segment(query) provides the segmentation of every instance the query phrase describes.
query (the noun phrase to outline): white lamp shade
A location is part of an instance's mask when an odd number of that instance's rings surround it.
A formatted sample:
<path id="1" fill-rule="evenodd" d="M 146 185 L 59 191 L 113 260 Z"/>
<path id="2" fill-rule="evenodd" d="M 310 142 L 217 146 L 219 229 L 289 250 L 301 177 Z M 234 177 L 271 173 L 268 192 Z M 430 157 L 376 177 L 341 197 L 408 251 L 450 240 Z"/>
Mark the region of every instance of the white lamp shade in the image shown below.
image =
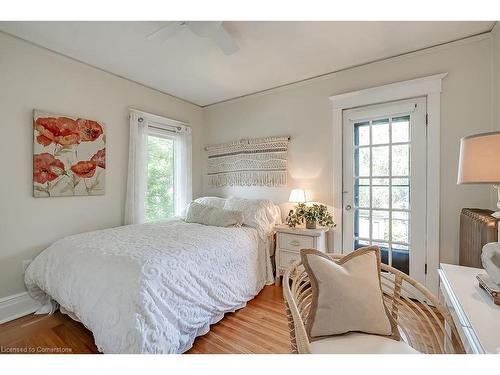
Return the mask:
<path id="1" fill-rule="evenodd" d="M 487 184 L 500 184 L 500 132 L 493 132 L 474 135 L 462 138 L 460 144 L 460 154 L 457 184 L 466 184 L 471 183 L 478 184 L 482 183 Z"/>
<path id="2" fill-rule="evenodd" d="M 303 189 L 293 189 L 290 194 L 289 201 L 289 202 L 296 203 L 304 203 L 308 201 L 309 199 L 308 193 Z"/>

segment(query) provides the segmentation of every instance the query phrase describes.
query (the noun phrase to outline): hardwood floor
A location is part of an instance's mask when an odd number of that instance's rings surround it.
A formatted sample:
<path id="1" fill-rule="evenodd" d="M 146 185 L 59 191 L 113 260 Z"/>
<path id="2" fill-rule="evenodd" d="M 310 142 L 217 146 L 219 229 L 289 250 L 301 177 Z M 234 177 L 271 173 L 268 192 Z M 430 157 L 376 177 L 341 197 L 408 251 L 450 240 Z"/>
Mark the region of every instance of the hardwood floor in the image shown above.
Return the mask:
<path id="1" fill-rule="evenodd" d="M 226 314 L 220 322 L 212 326 L 207 334 L 196 339 L 193 346 L 187 353 L 192 354 L 229 354 L 252 353 L 266 354 L 273 353 L 279 354 L 290 353 L 289 333 L 286 320 L 282 288 L 277 286 L 266 286 L 256 298 L 248 302 L 247 306 L 233 313 Z M 46 315 L 31 315 L 0 325 L 0 354 L 6 353 L 62 353 L 74 354 L 81 353 L 99 353 L 95 345 L 92 333 L 81 324 L 58 312 L 50 316 Z"/>
<path id="2" fill-rule="evenodd" d="M 248 302 L 246 307 L 234 313 L 227 314 L 221 321 L 211 327 L 210 331 L 205 335 L 197 338 L 193 346 L 188 352 L 193 354 L 214 353 L 280 353 L 291 353 L 290 341 L 281 286 L 266 286 L 256 298 Z"/>
<path id="3" fill-rule="evenodd" d="M 227 314 L 221 321 L 214 325 L 207 334 L 196 339 L 193 346 L 187 353 L 193 354 L 230 353 L 290 353 L 290 344 L 281 286 L 266 286 L 257 297 L 248 303 L 246 307 L 233 313 Z M 44 315 L 37 316 L 31 315 L 0 325 L 0 353 L 6 353 L 19 351 L 23 353 L 98 353 L 92 333 L 80 323 L 74 321 L 65 315 L 58 312 L 50 316 Z"/>

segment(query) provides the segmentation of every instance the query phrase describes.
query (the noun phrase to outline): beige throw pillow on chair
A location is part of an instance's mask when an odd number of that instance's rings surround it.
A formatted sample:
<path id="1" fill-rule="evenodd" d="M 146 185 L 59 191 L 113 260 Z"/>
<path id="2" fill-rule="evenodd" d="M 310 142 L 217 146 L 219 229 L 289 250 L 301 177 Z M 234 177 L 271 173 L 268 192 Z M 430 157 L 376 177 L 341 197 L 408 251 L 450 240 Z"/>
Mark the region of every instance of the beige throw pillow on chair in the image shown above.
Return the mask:
<path id="1" fill-rule="evenodd" d="M 305 327 L 311 341 L 318 340 L 327 336 L 343 334 L 349 332 L 361 332 L 389 337 L 396 340 L 400 339 L 396 323 L 384 304 L 380 279 L 380 251 L 378 247 L 365 247 L 351 253 L 336 262 L 323 252 L 312 249 L 301 249 L 301 260 L 310 279 L 312 290 L 312 301 L 308 320 Z"/>

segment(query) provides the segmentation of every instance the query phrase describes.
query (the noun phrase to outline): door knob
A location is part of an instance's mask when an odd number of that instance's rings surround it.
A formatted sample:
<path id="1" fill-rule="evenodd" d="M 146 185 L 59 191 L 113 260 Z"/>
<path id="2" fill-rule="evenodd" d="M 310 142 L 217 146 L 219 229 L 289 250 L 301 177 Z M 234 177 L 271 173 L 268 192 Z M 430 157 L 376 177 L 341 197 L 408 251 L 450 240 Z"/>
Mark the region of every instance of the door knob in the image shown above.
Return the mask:
<path id="1" fill-rule="evenodd" d="M 352 210 L 350 209 L 352 208 L 351 205 L 346 205 L 345 208 L 346 211 Z"/>

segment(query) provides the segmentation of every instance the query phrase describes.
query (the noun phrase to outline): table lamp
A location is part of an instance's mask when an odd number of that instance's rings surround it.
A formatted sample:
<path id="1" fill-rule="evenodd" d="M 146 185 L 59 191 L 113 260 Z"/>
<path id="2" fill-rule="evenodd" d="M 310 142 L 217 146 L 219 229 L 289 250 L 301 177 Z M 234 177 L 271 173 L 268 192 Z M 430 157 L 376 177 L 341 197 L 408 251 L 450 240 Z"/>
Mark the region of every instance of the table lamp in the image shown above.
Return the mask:
<path id="1" fill-rule="evenodd" d="M 499 210 L 491 215 L 494 217 L 500 219 L 500 131 L 494 132 L 478 134 L 462 138 L 460 142 L 460 153 L 457 184 L 492 184 L 497 189 L 498 197 L 497 206 Z"/>
<path id="2" fill-rule="evenodd" d="M 289 202 L 294 203 L 305 203 L 309 201 L 310 199 L 309 194 L 303 189 L 293 189 L 290 194 L 289 198 Z"/>

